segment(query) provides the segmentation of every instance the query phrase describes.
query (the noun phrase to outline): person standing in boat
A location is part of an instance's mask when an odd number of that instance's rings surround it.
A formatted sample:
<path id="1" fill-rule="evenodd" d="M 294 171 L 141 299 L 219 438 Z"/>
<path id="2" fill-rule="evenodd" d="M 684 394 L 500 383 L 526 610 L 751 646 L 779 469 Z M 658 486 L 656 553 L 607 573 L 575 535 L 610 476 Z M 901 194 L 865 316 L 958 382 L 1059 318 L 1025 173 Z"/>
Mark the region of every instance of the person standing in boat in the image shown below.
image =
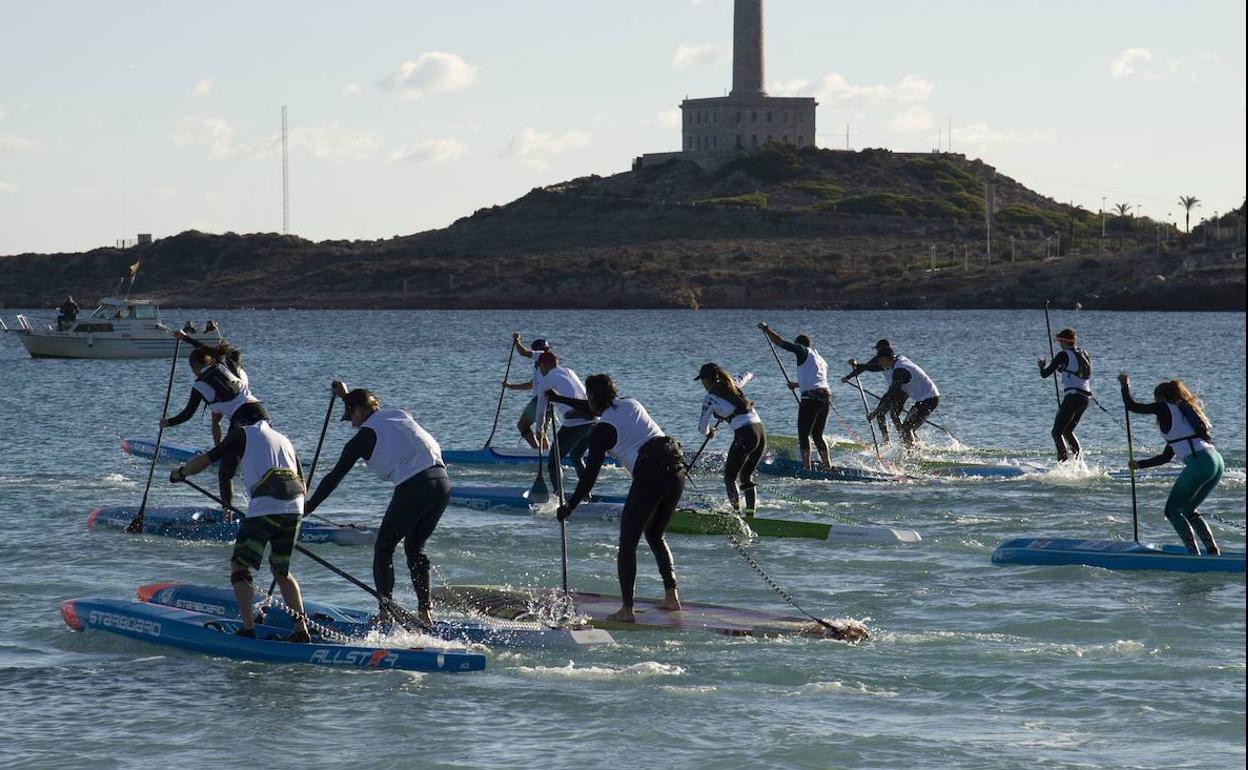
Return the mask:
<path id="1" fill-rule="evenodd" d="M 1198 509 L 1222 478 L 1225 469 L 1224 460 L 1214 445 L 1211 436 L 1212 426 L 1200 402 L 1181 380 L 1162 381 L 1153 391 L 1154 399 L 1152 403 L 1137 402 L 1131 397 L 1129 377 L 1125 371 L 1118 376 L 1123 403 L 1130 412 L 1154 415 L 1167 446 L 1160 455 L 1140 461 L 1129 461 L 1133 470 L 1163 465 L 1176 457 L 1185 464 L 1168 497 L 1164 515 L 1175 529 L 1190 554 L 1199 555 L 1193 531 L 1204 544 L 1207 555 L 1218 555 L 1220 551 L 1209 526 Z"/>
<path id="2" fill-rule="evenodd" d="M 754 375 L 748 373 L 738 380 L 714 363 L 706 363 L 700 369 L 696 378 L 707 392 L 702 404 L 699 431 L 709 438 L 714 436 L 715 429 L 711 422 L 727 421 L 733 432 L 733 440 L 726 459 L 723 476 L 729 501 L 733 509 L 740 513 L 742 495 L 745 503 L 744 515 L 749 518 L 755 515 L 757 500 L 753 475 L 767 447 L 766 431 L 752 401 L 746 398 L 741 389 Z"/>
<path id="3" fill-rule="evenodd" d="M 287 606 L 293 610 L 295 629 L 284 641 L 305 643 L 310 641 L 299 585 L 290 570 L 290 561 L 299 532 L 306 492 L 300 463 L 291 441 L 272 427 L 267 418 L 251 413 L 237 418 L 223 441 L 207 452 L 199 454 L 170 473 L 170 483 L 178 483 L 218 462 L 225 471 L 225 478 L 230 480 L 240 465 L 250 500 L 236 538 L 230 565 L 230 578 L 242 619 L 242 629 L 237 632 L 240 636 L 255 637 L 253 613 L 254 589 L 251 570 L 260 568 L 266 546 L 271 546 L 269 565 Z M 221 494 L 224 503 L 231 504 L 233 499 L 232 482 L 227 480 Z"/>
<path id="4" fill-rule="evenodd" d="M 622 595 L 622 607 L 607 618 L 620 622 L 635 622 L 634 603 L 637 546 L 644 535 L 655 558 L 666 591 L 660 609 L 677 610 L 681 608 L 673 559 L 664 535 L 683 494 L 685 479 L 682 451 L 679 442 L 666 435 L 637 399 L 620 397 L 612 380 L 607 374 L 596 374 L 585 380 L 586 400 L 576 400 L 547 390 L 548 399 L 599 417 L 589 437 L 586 469 L 572 495 L 557 510 L 558 519 L 564 522 L 590 493 L 608 454 L 629 471 L 632 480 L 620 518 L 619 546 L 617 556 L 617 573 Z"/>
<path id="5" fill-rule="evenodd" d="M 554 352 L 546 340 L 541 338 L 534 339 L 528 348 L 520 340 L 520 334 L 513 333 L 513 346 L 521 356 L 532 360 L 534 364 L 533 377 L 526 382 L 510 382 L 504 381 L 503 386 L 509 390 L 532 390 L 539 374 L 537 360 L 543 352 Z M 528 401 L 517 423 L 518 432 L 530 446 L 539 452 L 546 448 L 546 440 L 544 430 L 539 430 L 539 434 L 535 435 L 532 428 L 539 420 L 537 409 L 537 394 L 535 393 Z"/>
<path id="6" fill-rule="evenodd" d="M 409 574 L 418 600 L 418 622 L 427 627 L 432 626 L 431 563 L 423 550 L 450 500 L 451 486 L 439 444 L 406 410 L 383 407 L 373 392 L 360 388 L 348 391 L 344 383 L 335 380 L 331 385 L 332 392 L 344 400 L 345 410 L 341 420 L 350 422 L 358 431 L 346 444 L 334 468 L 321 480 L 305 508 L 308 515 L 318 508 L 360 459 L 377 475 L 395 487 L 379 528 L 373 555 L 373 577 L 376 591 L 387 599 L 391 598 L 395 582 L 393 559 L 398 542 L 403 541 Z M 389 613 L 384 605 L 380 607 L 379 619 L 386 619 Z"/>
<path id="7" fill-rule="evenodd" d="M 866 371 L 883 373 L 885 377 L 885 388 L 890 384 L 888 370 L 881 361 L 881 355 L 886 352 L 891 351 L 891 342 L 887 339 L 879 339 L 875 345 L 876 355 L 863 364 L 854 359 L 850 359 L 847 363 L 853 370 L 840 380 L 844 383 L 848 383 Z M 881 440 L 885 443 L 889 443 L 890 439 L 886 416 L 890 419 L 899 436 L 902 432 L 901 425 L 902 405 L 895 400 L 887 410 L 875 410 L 874 414 L 881 436 Z"/>
<path id="8" fill-rule="evenodd" d="M 561 365 L 553 352 L 545 350 L 538 357 L 533 387 L 536 393 L 536 416 L 545 417 L 549 405 L 554 405 L 558 416 L 557 442 L 561 457 L 556 457 L 553 451 L 549 453 L 549 476 L 557 485 L 556 493 L 562 495 L 562 474 L 555 471 L 564 457 L 573 460 L 578 480 L 585 474 L 584 454 L 588 451 L 588 439 L 598 418 L 592 414 L 550 401 L 545 395 L 548 390 L 569 398 L 582 400 L 586 398 L 585 387 L 578 375 L 571 369 Z"/>
<path id="9" fill-rule="evenodd" d="M 797 362 L 797 381 L 787 381 L 787 387 L 800 392 L 797 429 L 803 464 L 807 470 L 812 468 L 811 445 L 812 440 L 825 467 L 831 467 L 829 450 L 824 434 L 831 403 L 831 394 L 827 379 L 827 363 L 813 347 L 809 335 L 799 334 L 792 343 L 785 339 L 765 323 L 761 322 L 757 325 L 774 344 L 794 354 Z"/>
<path id="10" fill-rule="evenodd" d="M 877 354 L 872 360 L 882 367 L 890 384 L 877 406 L 867 415 L 867 420 L 877 420 L 884 414 L 891 411 L 901 413 L 907 400 L 914 402 L 905 419 L 899 426 L 900 437 L 905 448 L 912 449 L 918 446 L 917 430 L 939 405 L 940 395 L 936 385 L 923 369 L 906 357 L 897 355 L 889 344 L 883 346 L 877 345 Z"/>
<path id="11" fill-rule="evenodd" d="M 69 295 L 58 309 L 58 314 L 57 321 L 59 330 L 64 330 L 75 321 L 80 309 L 71 294 Z"/>
<path id="12" fill-rule="evenodd" d="M 1077 344 L 1076 331 L 1067 328 L 1061 330 L 1055 337 L 1062 348 L 1047 365 L 1044 359 L 1037 360 L 1041 378 L 1047 378 L 1057 373 L 1061 375 L 1060 386 L 1063 394 L 1051 433 L 1056 446 L 1059 463 L 1081 455 L 1081 447 L 1074 432 L 1087 408 L 1092 396 L 1090 381 L 1092 371 L 1089 357 Z"/>

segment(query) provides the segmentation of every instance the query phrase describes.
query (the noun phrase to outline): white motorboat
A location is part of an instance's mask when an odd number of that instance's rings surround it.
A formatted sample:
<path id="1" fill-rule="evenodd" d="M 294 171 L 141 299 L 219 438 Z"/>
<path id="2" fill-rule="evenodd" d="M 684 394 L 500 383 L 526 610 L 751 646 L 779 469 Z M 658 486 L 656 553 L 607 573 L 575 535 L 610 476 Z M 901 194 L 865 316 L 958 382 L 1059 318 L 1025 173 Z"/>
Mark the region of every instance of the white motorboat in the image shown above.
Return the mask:
<path id="1" fill-rule="evenodd" d="M 10 328 L 0 320 L 0 329 L 17 335 L 33 358 L 135 359 L 146 358 L 165 358 L 173 354 L 175 342 L 174 330 L 161 323 L 158 304 L 150 300 L 103 298 L 94 312 L 89 317 L 51 322 L 17 314 L 17 328 Z M 209 345 L 221 342 L 219 331 L 197 332 L 190 336 Z M 185 352 L 189 354 L 191 346 L 184 344 Z"/>

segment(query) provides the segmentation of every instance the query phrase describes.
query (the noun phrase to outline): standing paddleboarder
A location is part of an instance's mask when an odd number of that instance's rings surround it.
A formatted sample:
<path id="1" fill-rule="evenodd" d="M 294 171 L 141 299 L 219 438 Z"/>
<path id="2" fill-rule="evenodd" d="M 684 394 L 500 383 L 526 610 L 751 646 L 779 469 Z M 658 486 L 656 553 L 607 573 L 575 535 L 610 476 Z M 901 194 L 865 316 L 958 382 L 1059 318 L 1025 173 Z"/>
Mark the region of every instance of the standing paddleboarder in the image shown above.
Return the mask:
<path id="1" fill-rule="evenodd" d="M 436 527 L 450 499 L 451 486 L 438 442 L 406 411 L 396 408 L 384 408 L 373 392 L 360 388 L 348 391 L 344 383 L 335 380 L 331 386 L 332 392 L 343 399 L 345 408 L 341 421 L 348 421 L 359 431 L 346 444 L 335 466 L 319 483 L 305 509 L 309 515 L 331 494 L 357 461 L 364 460 L 371 471 L 396 487 L 382 520 L 374 547 L 373 566 L 374 585 L 379 594 L 390 600 L 395 582 L 393 556 L 399 541 L 403 542 L 409 572 L 418 601 L 418 622 L 427 627 L 431 626 L 431 564 L 424 552 L 424 546 Z M 383 603 L 377 617 L 379 621 L 388 620 L 389 612 Z"/>
<path id="2" fill-rule="evenodd" d="M 227 507 L 232 504 L 233 494 L 231 479 L 240 464 L 250 500 L 236 538 L 230 565 L 230 579 L 242 620 L 239 636 L 255 637 L 253 614 L 254 589 L 251 571 L 260 567 L 266 545 L 271 546 L 269 564 L 286 604 L 294 611 L 295 630 L 283 641 L 310 642 L 299 585 L 290 571 L 290 560 L 298 535 L 304 509 L 305 489 L 300 463 L 290 440 L 272 427 L 267 418 L 250 412 L 235 419 L 225 439 L 208 452 L 197 455 L 171 472 L 170 483 L 178 483 L 207 468 L 211 463 L 220 462 L 225 483 L 221 496 Z"/>
<path id="3" fill-rule="evenodd" d="M 622 607 L 607 618 L 619 622 L 635 622 L 634 601 L 637 547 L 644 534 L 654 556 L 666 591 L 659 608 L 676 611 L 681 608 L 672 554 L 663 535 L 681 499 L 685 481 L 682 451 L 679 442 L 665 435 L 638 400 L 620 397 L 612 380 L 607 374 L 595 374 L 585 381 L 587 398 L 583 400 L 567 398 L 550 391 L 545 394 L 551 400 L 600 417 L 589 436 L 586 469 L 575 490 L 556 513 L 560 521 L 566 520 L 591 491 L 607 454 L 628 470 L 633 479 L 621 514 L 617 569 L 622 598 Z"/>
<path id="4" fill-rule="evenodd" d="M 797 381 L 787 381 L 787 387 L 801 394 L 798 400 L 797 430 L 803 464 L 806 469 L 812 469 L 811 446 L 813 442 L 825 467 L 831 467 L 829 450 L 824 434 L 831 404 L 831 394 L 827 379 L 827 363 L 813 347 L 811 338 L 804 334 L 797 335 L 793 342 L 789 342 L 765 323 L 761 321 L 758 325 L 772 343 L 794 354 L 797 362 Z"/>
<path id="5" fill-rule="evenodd" d="M 891 411 L 901 413 L 908 398 L 914 402 L 906 418 L 899 427 L 902 443 L 908 449 L 914 449 L 918 444 L 917 430 L 939 405 L 940 395 L 936 385 L 922 368 L 904 356 L 897 355 L 888 340 L 880 340 L 877 344 L 877 354 L 871 361 L 882 368 L 889 382 L 889 387 L 874 410 L 868 414 L 867 420 L 878 420 L 884 414 Z M 845 380 L 851 379 L 857 372 L 870 370 L 851 360 L 854 370 Z"/>
<path id="6" fill-rule="evenodd" d="M 571 369 L 561 365 L 553 352 L 546 349 L 538 356 L 533 388 L 536 393 L 536 414 L 545 416 L 549 404 L 554 404 L 558 415 L 557 445 L 561 456 L 557 457 L 552 450 L 548 455 L 549 477 L 557 485 L 556 494 L 562 495 L 562 475 L 557 467 L 563 458 L 571 459 L 574 464 L 578 480 L 585 474 L 584 454 L 588 451 L 588 440 L 597 419 L 594 415 L 547 399 L 546 392 L 552 391 L 562 396 L 583 401 L 586 397 L 585 387 L 578 375 Z"/>
<path id="7" fill-rule="evenodd" d="M 876 354 L 865 363 L 860 363 L 855 359 L 850 359 L 847 363 L 853 370 L 840 381 L 848 384 L 864 372 L 876 372 L 884 374 L 886 387 L 891 384 L 889 380 L 888 368 L 882 363 L 881 358 L 884 353 L 891 352 L 891 342 L 887 339 L 879 339 L 875 345 Z M 899 436 L 902 432 L 901 418 L 903 405 L 895 400 L 887 410 L 876 410 L 867 414 L 874 417 L 881 434 L 881 439 L 885 444 L 890 442 L 889 431 L 885 416 L 889 417 Z"/>
<path id="8" fill-rule="evenodd" d="M 767 447 L 766 431 L 752 401 L 746 398 L 741 388 L 753 376 L 747 374 L 739 380 L 714 363 L 706 363 L 700 369 L 696 378 L 707 392 L 702 404 L 699 431 L 708 438 L 713 437 L 715 430 L 711 423 L 726 420 L 733 431 L 733 440 L 726 458 L 723 477 L 729 501 L 733 509 L 740 513 L 742 495 L 745 502 L 744 516 L 751 517 L 755 515 L 757 500 L 753 475 Z"/>
<path id="9" fill-rule="evenodd" d="M 526 382 L 503 382 L 503 387 L 509 390 L 532 390 L 539 375 L 538 366 L 538 359 L 543 352 L 554 352 L 544 338 L 535 338 L 527 348 L 521 341 L 519 333 L 513 333 L 513 346 L 521 356 L 532 360 L 534 364 L 533 378 Z M 539 416 L 537 409 L 538 397 L 536 391 L 526 405 L 517 423 L 517 429 L 526 442 L 533 448 L 539 451 L 545 448 L 545 435 L 543 429 L 536 437 L 533 431 L 533 425 L 538 424 L 540 419 L 544 419 L 544 415 Z"/>
<path id="10" fill-rule="evenodd" d="M 1200 402 L 1181 380 L 1162 381 L 1153 391 L 1154 403 L 1136 402 L 1131 396 L 1129 376 L 1124 372 L 1118 376 L 1123 403 L 1130 412 L 1154 415 L 1167 446 L 1160 455 L 1140 461 L 1129 461 L 1133 470 L 1163 465 L 1176 457 L 1185 464 L 1168 497 L 1164 515 L 1175 529 L 1190 554 L 1199 555 L 1193 531 L 1204 544 L 1207 555 L 1218 555 L 1220 551 L 1214 539 L 1211 529 L 1197 509 L 1218 484 L 1224 474 L 1224 461 L 1211 439 L 1212 426 Z"/>
<path id="11" fill-rule="evenodd" d="M 1047 365 L 1043 358 L 1037 361 L 1041 377 L 1046 379 L 1056 373 L 1060 374 L 1060 388 L 1064 394 L 1054 421 L 1051 434 L 1056 446 L 1059 463 L 1081 455 L 1081 447 L 1074 432 L 1089 404 L 1092 394 L 1090 383 L 1092 371 L 1089 357 L 1077 344 L 1076 331 L 1067 327 L 1054 336 L 1061 348 Z"/>

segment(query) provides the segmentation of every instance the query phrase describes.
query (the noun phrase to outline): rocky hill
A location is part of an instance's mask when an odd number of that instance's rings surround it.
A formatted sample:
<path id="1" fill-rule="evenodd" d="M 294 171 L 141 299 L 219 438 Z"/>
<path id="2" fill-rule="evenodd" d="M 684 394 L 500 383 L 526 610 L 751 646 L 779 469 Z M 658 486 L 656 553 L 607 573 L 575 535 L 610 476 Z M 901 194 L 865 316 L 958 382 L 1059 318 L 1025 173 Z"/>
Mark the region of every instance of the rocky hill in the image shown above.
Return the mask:
<path id="1" fill-rule="evenodd" d="M 1033 307 L 1051 298 L 1092 308 L 1244 310 L 1243 209 L 1228 215 L 1221 227 L 1184 236 L 1163 224 L 1130 216 L 1110 217 L 1103 228 L 1099 214 L 1058 203 L 1017 183 L 981 162 L 950 154 L 897 154 L 882 150 L 851 152 L 770 146 L 709 171 L 680 159 L 607 177 L 586 177 L 533 191 L 507 205 L 482 209 L 446 228 L 381 241 L 309 241 L 292 236 L 182 233 L 142 247 L 47 255 L 25 254 L 0 258 L 0 302 L 12 306 L 46 306 L 72 292 L 84 302 L 113 291 L 130 264 L 141 258 L 140 289 L 168 304 L 225 307 L 957 307 Z M 992 253 L 986 249 L 985 185 L 992 187 Z"/>

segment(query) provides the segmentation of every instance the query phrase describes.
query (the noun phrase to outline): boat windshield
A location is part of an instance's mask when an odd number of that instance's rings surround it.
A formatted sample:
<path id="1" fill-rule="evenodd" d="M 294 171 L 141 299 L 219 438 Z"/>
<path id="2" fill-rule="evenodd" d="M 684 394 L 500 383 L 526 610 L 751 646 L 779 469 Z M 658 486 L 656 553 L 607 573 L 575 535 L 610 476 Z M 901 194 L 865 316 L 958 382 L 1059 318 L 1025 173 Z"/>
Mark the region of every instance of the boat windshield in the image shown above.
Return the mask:
<path id="1" fill-rule="evenodd" d="M 152 320 L 156 319 L 156 308 L 152 305 L 139 305 L 133 306 L 134 316 L 136 319 L 147 320 Z"/>
<path id="2" fill-rule="evenodd" d="M 99 305 L 90 318 L 114 318 L 118 309 L 116 306 L 108 305 Z"/>

